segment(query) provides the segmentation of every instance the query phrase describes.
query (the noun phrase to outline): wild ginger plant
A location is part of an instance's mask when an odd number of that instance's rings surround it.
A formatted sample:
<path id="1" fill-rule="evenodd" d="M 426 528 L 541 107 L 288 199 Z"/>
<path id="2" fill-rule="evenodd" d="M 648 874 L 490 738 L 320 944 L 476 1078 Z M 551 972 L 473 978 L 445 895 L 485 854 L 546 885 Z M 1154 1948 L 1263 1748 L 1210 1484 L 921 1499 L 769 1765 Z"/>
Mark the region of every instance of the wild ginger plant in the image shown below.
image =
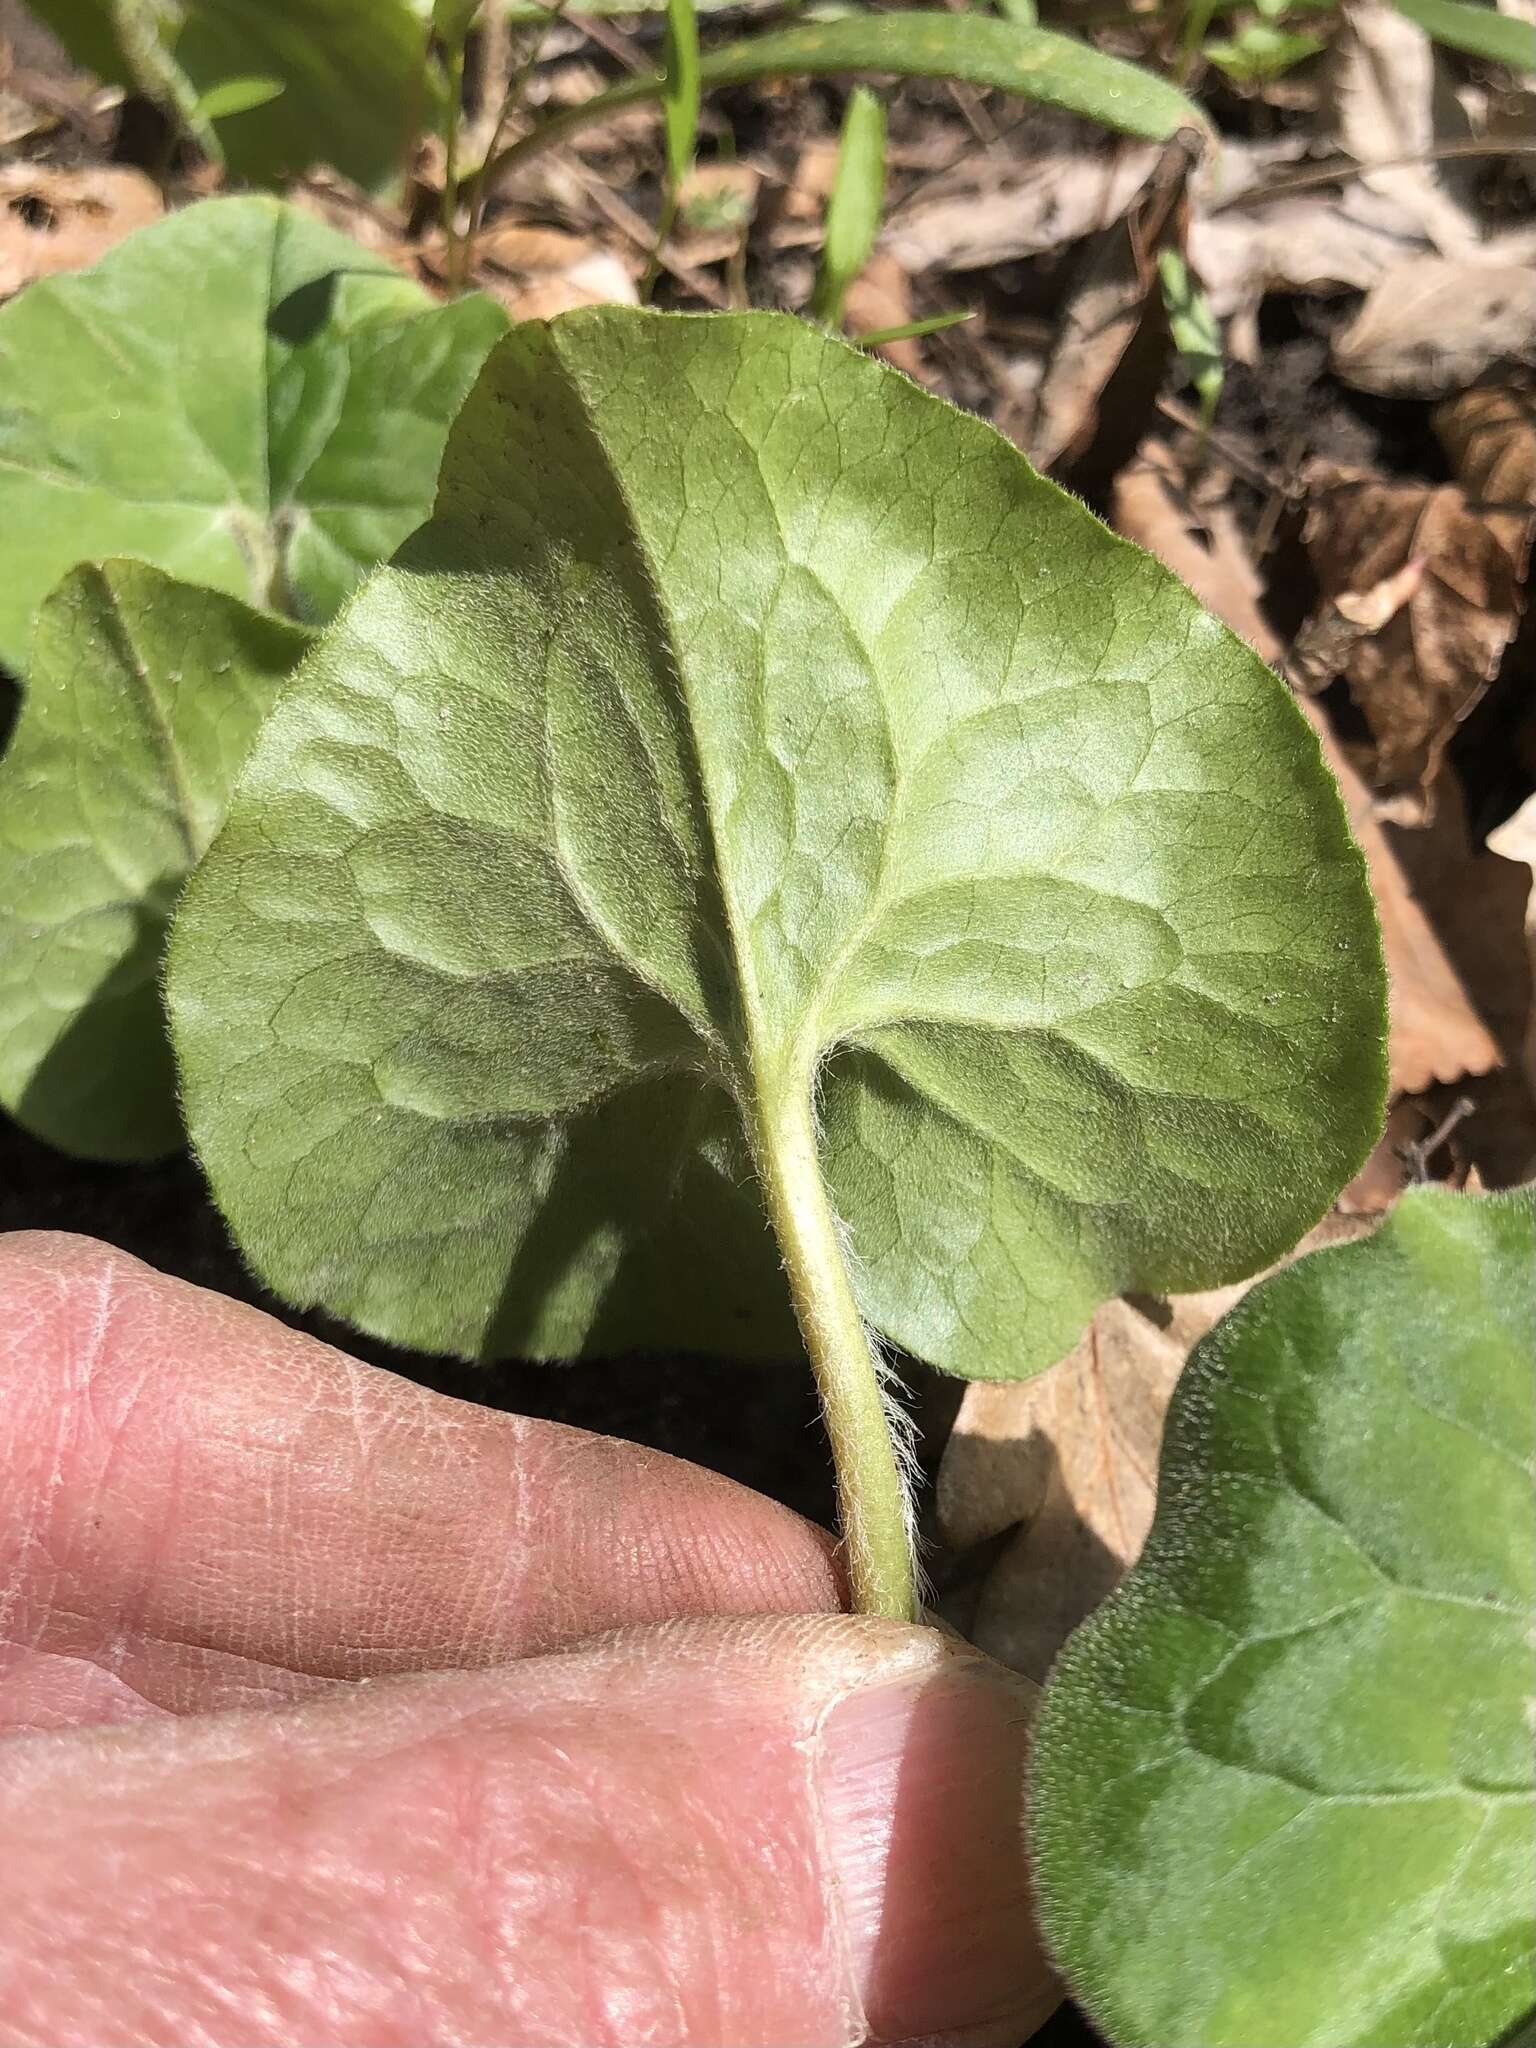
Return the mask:
<path id="1" fill-rule="evenodd" d="M 962 1376 L 1023 1377 L 1056 1360 L 1104 1296 L 1234 1279 L 1290 1247 L 1365 1154 L 1383 1090 L 1383 969 L 1363 868 L 1315 741 L 1280 683 L 1167 573 L 1033 471 L 1002 438 L 849 347 L 786 317 L 587 312 L 512 332 L 484 301 L 440 311 L 323 231 L 259 202 L 219 202 L 151 231 L 84 279 L 33 290 L 3 312 L 13 576 L 0 620 L 28 692 L 0 785 L 0 1083 L 16 1112 L 70 1148 L 133 1159 L 173 1144 L 178 1122 L 155 996 L 165 922 L 186 876 L 166 980 L 187 1126 L 242 1250 L 277 1291 L 398 1341 L 482 1358 L 682 1347 L 714 1357 L 807 1352 L 829 1421 L 856 1605 L 903 1618 L 914 1608 L 902 1481 L 880 1381 L 889 1344 Z M 1532 2014 L 1530 1679 L 1536 1206 L 1528 1192 L 1486 1201 L 1414 1195 L 1371 1244 L 1320 1255 L 1261 1285 L 1198 1351 L 1171 1411 L 1157 1522 L 1142 1564 L 1061 1659 L 1036 1744 L 1033 1843 L 1042 1920 L 1075 1991 L 1115 2043 L 1337 2048 L 1508 2039 Z M 197 274 L 210 319 L 169 325 L 152 283 Z M 270 244 L 266 297 L 250 295 L 241 237 Z"/>
<path id="2" fill-rule="evenodd" d="M 190 1134 L 244 1252 L 277 1291 L 402 1343 L 474 1356 L 565 1357 L 665 1345 L 728 1357 L 807 1350 L 828 1416 L 857 1605 L 904 1617 L 914 1606 L 903 1497 L 878 1380 L 883 1343 L 965 1376 L 1027 1376 L 1063 1353 L 1098 1300 L 1123 1289 L 1203 1285 L 1251 1271 L 1296 1241 L 1375 1138 L 1383 1091 L 1382 962 L 1364 870 L 1315 740 L 1277 679 L 1169 574 L 1041 478 L 1003 438 L 869 358 L 783 315 L 672 317 L 608 308 L 518 328 L 499 345 L 451 430 L 433 516 L 328 629 L 280 697 L 175 919 L 167 986 Z"/>

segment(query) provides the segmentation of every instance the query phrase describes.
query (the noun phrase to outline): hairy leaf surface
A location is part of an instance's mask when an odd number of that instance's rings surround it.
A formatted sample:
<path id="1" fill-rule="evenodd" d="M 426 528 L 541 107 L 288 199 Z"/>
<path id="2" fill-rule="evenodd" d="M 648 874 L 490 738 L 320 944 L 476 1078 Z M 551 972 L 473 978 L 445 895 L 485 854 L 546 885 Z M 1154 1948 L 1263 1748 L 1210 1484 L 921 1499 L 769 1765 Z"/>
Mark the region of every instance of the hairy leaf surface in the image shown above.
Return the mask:
<path id="1" fill-rule="evenodd" d="M 307 630 L 212 591 L 176 583 L 141 563 L 119 560 L 76 568 L 43 604 L 37 625 L 34 665 L 15 736 L 0 768 L 0 1103 L 29 1129 L 65 1150 L 106 1159 L 152 1158 L 183 1143 L 158 982 L 165 930 L 176 894 L 220 824 L 235 776 L 279 687 L 312 637 Z"/>
<path id="2" fill-rule="evenodd" d="M 434 519 L 342 615 L 281 701 L 176 923 L 169 984 L 191 1128 L 219 1200 L 251 1258 L 282 1291 L 419 1346 L 561 1355 L 645 1344 L 780 1350 L 791 1329 L 750 1162 L 808 1139 L 813 1089 L 834 1203 L 849 1227 L 862 1310 L 887 1336 L 950 1371 L 1015 1377 L 1059 1357 L 1099 1298 L 1130 1286 L 1199 1285 L 1245 1272 L 1295 1241 L 1375 1135 L 1382 1084 L 1382 969 L 1362 866 L 1314 740 L 1278 681 L 1166 572 L 1033 472 L 1009 443 L 879 364 L 785 316 L 667 317 L 604 308 L 517 329 L 495 354 L 451 435 Z"/>
<path id="3" fill-rule="evenodd" d="M 0 525 L 5 535 L 5 574 L 0 579 L 0 659 L 22 668 L 33 611 L 65 571 L 78 561 L 131 553 L 171 573 L 313 621 L 329 616 L 366 568 L 388 555 L 427 514 L 447 427 L 506 317 L 483 297 L 436 308 L 421 290 L 349 239 L 274 200 L 239 198 L 198 204 L 128 238 L 89 271 L 33 284 L 0 310 Z"/>
<path id="4" fill-rule="evenodd" d="M 1536 2008 L 1536 1830 L 1531 1725 L 1536 1597 L 1536 1194 L 1526 1190 L 1483 1200 L 1430 1190 L 1407 1195 L 1373 1239 L 1311 1256 L 1255 1288 L 1197 1349 L 1176 1391 L 1164 1439 L 1157 1516 L 1140 1564 L 1068 1645 L 1050 1681 L 1035 1746 L 1033 1835 L 1042 1921 L 1058 1960 L 1097 2023 L 1121 2048 L 1439 2048 L 1495 2042 Z"/>

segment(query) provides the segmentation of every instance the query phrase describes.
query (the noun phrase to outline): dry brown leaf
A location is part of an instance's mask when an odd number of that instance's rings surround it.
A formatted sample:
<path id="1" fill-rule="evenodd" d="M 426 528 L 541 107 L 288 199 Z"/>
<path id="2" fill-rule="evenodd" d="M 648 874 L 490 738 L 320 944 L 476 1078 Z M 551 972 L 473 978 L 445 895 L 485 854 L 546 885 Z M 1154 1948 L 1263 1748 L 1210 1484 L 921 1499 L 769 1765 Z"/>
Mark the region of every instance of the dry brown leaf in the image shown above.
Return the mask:
<path id="1" fill-rule="evenodd" d="M 1536 391 L 1525 387 L 1499 385 L 1474 388 L 1438 406 L 1433 423 L 1465 493 L 1495 527 L 1514 559 L 1520 560 L 1536 510 Z"/>
<path id="2" fill-rule="evenodd" d="M 1282 650 L 1260 609 L 1264 587 L 1226 498 L 1194 508 L 1181 495 L 1177 466 L 1171 453 L 1161 442 L 1150 439 L 1115 482 L 1111 514 L 1114 527 L 1160 558 L 1193 589 L 1202 602 L 1269 663 L 1277 665 Z"/>
<path id="3" fill-rule="evenodd" d="M 1027 154 L 988 157 L 931 183 L 921 198 L 903 207 L 889 224 L 882 243 L 908 273 L 968 271 L 1039 254 L 1098 233 L 1121 218 L 1156 167 L 1159 153 L 1155 145 L 1110 143 L 1068 117 L 1046 117 L 1030 129 L 1031 145 Z"/>
<path id="4" fill-rule="evenodd" d="M 1375 585 L 1360 592 L 1347 591 L 1320 606 L 1301 628 L 1290 652 L 1286 671 L 1297 688 L 1309 692 L 1320 692 L 1348 668 L 1360 644 L 1379 634 L 1420 589 L 1426 565 L 1423 556 L 1414 556 Z"/>
<path id="5" fill-rule="evenodd" d="M 1312 722 L 1339 785 L 1352 830 L 1365 856 L 1381 928 L 1390 984 L 1389 1075 L 1393 1095 L 1416 1095 L 1437 1083 L 1447 1085 L 1493 1072 L 1502 1063 L 1497 1041 L 1479 1013 L 1388 842 L 1368 787 L 1340 748 L 1320 708 L 1304 700 L 1301 706 Z"/>
<path id="6" fill-rule="evenodd" d="M 575 308 L 594 305 L 639 303 L 634 269 L 610 249 L 585 236 L 547 225 L 502 221 L 480 234 L 476 250 L 476 280 L 501 300 L 515 320 L 548 319 Z M 442 236 L 434 234 L 423 243 L 419 252 L 423 268 L 440 279 L 446 273 Z"/>
<path id="7" fill-rule="evenodd" d="M 1368 169 L 1360 184 L 1417 225 L 1425 240 L 1444 257 L 1466 256 L 1482 239 L 1474 217 L 1447 186 L 1446 169 L 1431 159 L 1437 145 L 1468 139 L 1469 124 L 1450 86 L 1447 66 L 1423 30 L 1382 0 L 1347 0 L 1329 59 L 1329 91 L 1339 147 Z"/>
<path id="8" fill-rule="evenodd" d="M 938 1474 L 936 1510 L 940 1539 L 961 1551 L 1018 1528 L 985 1579 L 968 1633 L 979 1648 L 1040 1682 L 1068 1633 L 1110 1593 L 1140 1552 L 1155 1508 L 1158 1456 L 1167 1405 L 1189 1350 L 1255 1283 L 1251 1281 L 1141 1304 L 1116 1299 L 1101 1306 L 1075 1349 L 1053 1369 L 1021 1384 L 976 1383 L 968 1387 Z M 1286 1259 L 1364 1233 L 1362 1220 L 1330 1216 Z"/>
<path id="9" fill-rule="evenodd" d="M 672 238 L 680 255 L 690 264 L 701 265 L 728 260 L 736 254 L 751 226 L 762 182 L 762 172 L 750 163 L 739 161 L 696 164 L 684 178 Z"/>
<path id="10" fill-rule="evenodd" d="M 1536 239 L 1524 231 L 1486 237 L 1465 197 L 1472 191 L 1470 164 L 1434 161 L 1439 146 L 1469 139 L 1472 127 L 1444 59 L 1421 30 L 1383 0 L 1349 0 L 1330 53 L 1328 79 L 1331 122 L 1339 149 L 1364 168 L 1364 175 L 1343 180 L 1339 189 L 1232 206 L 1230 193 L 1210 192 L 1222 210 L 1206 214 L 1202 202 L 1213 181 L 1199 180 L 1188 252 L 1218 316 L 1232 321 L 1228 348 L 1248 361 L 1257 359 L 1254 314 L 1265 290 L 1376 290 L 1403 267 L 1447 257 L 1468 265 L 1518 267 L 1536 258 Z M 1368 321 L 1351 345 L 1358 351 L 1361 377 L 1420 374 L 1400 358 L 1422 344 L 1449 361 L 1468 354 L 1417 321 L 1411 334 L 1399 334 L 1400 294 L 1412 297 L 1406 284 L 1387 293 L 1385 321 Z M 1454 371 L 1445 367 L 1439 389 L 1457 389 Z"/>
<path id="11" fill-rule="evenodd" d="M 1157 1456 L 1167 1402 L 1184 1360 L 1183 1351 L 1136 1308 L 1115 1300 L 1101 1307 L 1076 1350 L 1048 1372 L 1020 1385 L 978 1383 L 968 1388 L 938 1475 L 937 1508 L 942 1537 L 958 1549 L 1024 1523 L 986 1578 L 970 1631 L 972 1641 L 1013 1668 L 1041 1682 L 1068 1632 L 1106 1596 L 1142 1547 L 1155 1502 Z"/>
<path id="12" fill-rule="evenodd" d="M 1357 388 L 1379 394 L 1440 397 L 1466 390 L 1494 366 L 1536 366 L 1536 269 L 1531 264 L 1449 260 L 1425 256 L 1390 271 L 1369 293 L 1354 319 L 1333 341 L 1333 364 L 1340 377 Z"/>
<path id="13" fill-rule="evenodd" d="M 1439 1082 L 1447 1084 L 1488 1073 L 1499 1064 L 1498 1045 L 1477 1012 L 1391 850 L 1365 784 L 1338 745 L 1320 708 L 1302 701 L 1340 786 L 1352 829 L 1365 855 L 1380 920 L 1390 979 L 1389 1064 L 1393 1093 L 1416 1094 Z M 1170 454 L 1154 441 L 1116 483 L 1113 511 L 1114 526 L 1164 560 L 1208 606 L 1265 659 L 1278 666 L 1282 649 L 1260 610 L 1261 581 L 1228 506 L 1201 506 L 1197 526 L 1179 499 Z"/>
<path id="14" fill-rule="evenodd" d="M 547 320 L 580 307 L 617 304 L 638 305 L 636 282 L 627 266 L 611 251 L 600 251 L 560 274 L 535 278 L 523 285 L 497 291 L 514 320 Z"/>
<path id="15" fill-rule="evenodd" d="M 1193 160 L 1191 148 L 1177 136 L 1161 153 L 1134 206 L 1124 218 L 1087 241 L 1082 268 L 1067 301 L 1037 395 L 1026 451 L 1039 469 L 1073 464 L 1094 440 L 1104 392 L 1141 329 L 1157 293 L 1156 268 L 1160 249 L 1182 244 L 1185 225 L 1185 191 Z"/>
<path id="16" fill-rule="evenodd" d="M 108 165 L 68 169 L 29 163 L 16 163 L 0 168 L 0 297 L 8 296 L 35 279 L 78 269 L 93 263 L 124 236 L 160 217 L 164 207 L 158 188 L 138 170 Z"/>
<path id="17" fill-rule="evenodd" d="M 1456 1134 L 1456 1152 L 1478 1168 L 1487 1185 L 1502 1186 L 1527 1176 L 1536 1166 L 1536 1107 L 1520 1055 L 1531 1015 L 1532 983 L 1526 955 L 1525 928 L 1531 881 L 1526 868 L 1486 852 L 1469 825 L 1458 775 L 1444 776 L 1435 817 L 1425 828 L 1384 828 L 1414 892 L 1503 1055 L 1500 1065 L 1469 1088 L 1475 1111 Z"/>
<path id="18" fill-rule="evenodd" d="M 823 229 L 825 210 L 835 179 L 839 153 L 837 137 L 817 137 L 802 146 L 787 185 L 778 193 L 775 205 L 776 223 L 775 240 L 797 242 L 812 236 L 819 241 Z"/>
<path id="19" fill-rule="evenodd" d="M 1249 309 L 1272 288 L 1302 291 L 1369 290 L 1391 269 L 1424 252 L 1423 240 L 1415 224 L 1395 208 L 1347 190 L 1340 194 L 1311 194 L 1229 210 L 1191 222 L 1188 253 L 1218 317 L 1225 318 Z"/>
<path id="20" fill-rule="evenodd" d="M 1344 624 L 1331 641 L 1325 617 L 1309 622 L 1305 653 L 1314 681 L 1330 681 L 1323 656 L 1336 644 L 1337 667 L 1371 730 L 1373 745 L 1361 755 L 1365 778 L 1392 803 L 1401 821 L 1429 815 L 1440 759 L 1455 729 L 1485 690 L 1519 621 L 1524 548 L 1514 559 L 1505 539 L 1455 485 L 1428 486 L 1354 475 L 1319 463 L 1312 472 L 1313 495 L 1304 536 L 1322 590 L 1322 611 L 1331 606 Z"/>
<path id="21" fill-rule="evenodd" d="M 597 244 L 587 237 L 554 226 L 508 221 L 500 221 L 481 231 L 477 241 L 477 257 L 521 276 L 562 274 L 597 253 Z"/>
<path id="22" fill-rule="evenodd" d="M 1536 795 L 1532 795 L 1515 814 L 1487 836 L 1486 844 L 1490 851 L 1506 860 L 1525 864 L 1532 869 L 1532 882 L 1527 901 L 1525 928 L 1532 983 L 1536 988 Z M 1532 1004 L 1525 1041 L 1525 1068 L 1529 1087 L 1536 1094 L 1536 1003 Z M 1536 1157 L 1526 1171 L 1536 1171 Z"/>

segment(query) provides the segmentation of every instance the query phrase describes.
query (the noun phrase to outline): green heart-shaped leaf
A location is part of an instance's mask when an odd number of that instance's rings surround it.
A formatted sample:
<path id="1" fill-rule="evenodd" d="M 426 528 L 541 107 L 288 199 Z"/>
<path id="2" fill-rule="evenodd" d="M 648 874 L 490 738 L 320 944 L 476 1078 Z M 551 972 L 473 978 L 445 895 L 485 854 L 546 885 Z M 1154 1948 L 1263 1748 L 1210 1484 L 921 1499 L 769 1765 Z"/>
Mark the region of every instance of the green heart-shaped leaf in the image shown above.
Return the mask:
<path id="1" fill-rule="evenodd" d="M 104 77 L 212 121 L 217 146 L 232 176 L 269 184 L 327 162 L 364 186 L 375 186 L 397 171 L 413 133 L 431 109 L 425 27 L 411 0 L 127 0 L 28 0 L 80 64 Z M 279 92 L 214 101 L 230 80 L 255 76 L 275 82 Z"/>
<path id="2" fill-rule="evenodd" d="M 0 659 L 21 668 L 34 608 L 75 562 L 124 553 L 252 602 L 316 620 L 329 616 L 368 566 L 388 555 L 427 514 L 447 427 L 506 318 L 484 297 L 439 307 L 381 260 L 301 212 L 263 198 L 239 198 L 201 203 L 128 238 L 90 271 L 33 284 L 0 310 L 0 527 L 5 533 L 5 574 L 0 580 Z"/>
<path id="3" fill-rule="evenodd" d="M 30 1129 L 65 1150 L 111 1160 L 153 1158 L 183 1143 L 157 982 L 166 926 L 179 888 L 220 825 L 235 776 L 279 688 L 312 637 L 307 630 L 129 560 L 75 568 L 43 605 L 37 622 L 34 665 L 14 741 L 0 766 L 0 1103 Z"/>
<path id="4" fill-rule="evenodd" d="M 278 706 L 176 922 L 168 981 L 190 1128 L 235 1233 L 274 1286 L 416 1346 L 553 1355 L 656 1344 L 782 1350 L 790 1332 L 764 1201 L 802 1297 L 837 1283 L 817 1147 L 852 1242 L 861 1311 L 894 1341 L 956 1373 L 1022 1375 L 1053 1361 L 1100 1298 L 1128 1286 L 1199 1285 L 1246 1271 L 1294 1242 L 1376 1132 L 1382 1086 L 1382 964 L 1363 869 L 1314 739 L 1279 682 L 1160 566 L 1104 529 L 995 433 L 856 351 L 782 315 L 673 318 L 605 308 L 515 330 L 493 357 L 451 435 L 434 519 L 336 622 Z"/>
<path id="5" fill-rule="evenodd" d="M 1116 1595 L 1073 1637 L 1051 1677 L 1035 1746 L 1033 1835 L 1042 1923 L 1075 1991 L 1112 2042 L 1156 2048 L 1480 2048 L 1536 2009 L 1536 1828 L 1531 1727 L 1536 1601 L 1536 1193 L 1478 1199 L 1431 1190 L 1408 1195 L 1371 1240 L 1313 1255 L 1257 1287 L 1196 1351 L 1176 1391 L 1164 1441 L 1157 1517 L 1142 1559 Z"/>

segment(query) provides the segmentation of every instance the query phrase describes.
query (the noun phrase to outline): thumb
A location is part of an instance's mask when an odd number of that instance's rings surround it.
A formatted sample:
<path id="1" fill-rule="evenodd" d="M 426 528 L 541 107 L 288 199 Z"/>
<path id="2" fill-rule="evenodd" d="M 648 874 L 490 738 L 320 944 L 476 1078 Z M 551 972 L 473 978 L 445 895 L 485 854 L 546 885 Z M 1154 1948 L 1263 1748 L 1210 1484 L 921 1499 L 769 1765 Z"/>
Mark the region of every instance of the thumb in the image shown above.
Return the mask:
<path id="1" fill-rule="evenodd" d="M 0 1996 L 8 2042 L 369 2044 L 530 2043 L 556 2048 L 832 2048 L 962 2033 L 973 2046 L 1016 2043 L 1057 1998 L 1031 1928 L 1020 1826 L 1026 1695 L 998 1669 L 926 1631 L 836 1617 L 778 1617 L 629 1629 L 582 1648 L 493 1671 L 386 1680 L 289 1707 L 12 1739 L 0 1752 L 0 1835 L 13 1845 L 0 1869 Z"/>

